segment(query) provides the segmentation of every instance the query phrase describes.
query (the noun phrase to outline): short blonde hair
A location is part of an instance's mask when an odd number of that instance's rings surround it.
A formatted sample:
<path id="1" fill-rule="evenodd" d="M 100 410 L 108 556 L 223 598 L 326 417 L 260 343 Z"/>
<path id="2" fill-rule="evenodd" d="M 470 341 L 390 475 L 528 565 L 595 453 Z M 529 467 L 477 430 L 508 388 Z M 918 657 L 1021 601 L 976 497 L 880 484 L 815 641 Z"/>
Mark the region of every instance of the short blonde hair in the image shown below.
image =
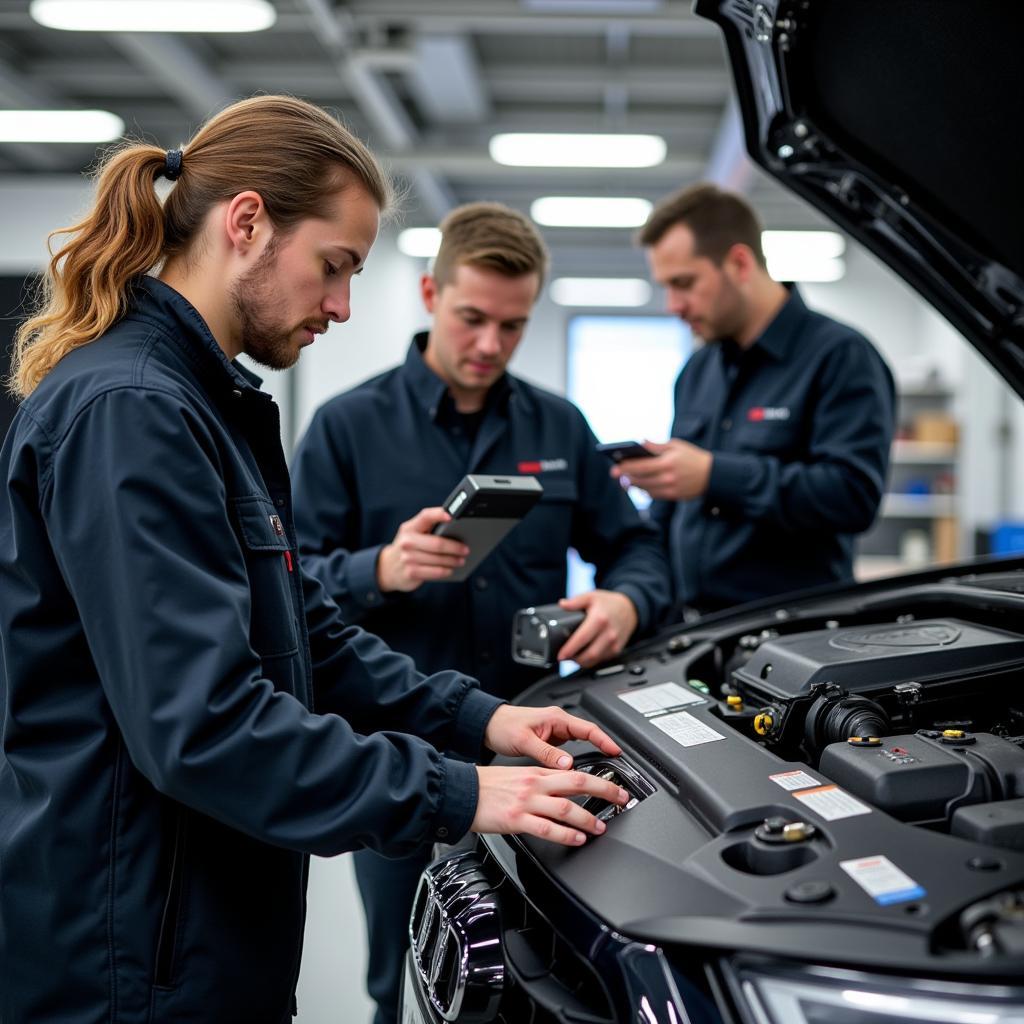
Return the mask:
<path id="1" fill-rule="evenodd" d="M 542 284 L 548 268 L 548 251 L 538 230 L 529 219 L 517 211 L 498 203 L 477 202 L 461 206 L 450 212 L 440 224 L 441 244 L 433 265 L 432 276 L 440 289 L 451 282 L 457 267 L 464 264 L 491 269 L 509 277 L 518 277 L 535 272 Z"/>

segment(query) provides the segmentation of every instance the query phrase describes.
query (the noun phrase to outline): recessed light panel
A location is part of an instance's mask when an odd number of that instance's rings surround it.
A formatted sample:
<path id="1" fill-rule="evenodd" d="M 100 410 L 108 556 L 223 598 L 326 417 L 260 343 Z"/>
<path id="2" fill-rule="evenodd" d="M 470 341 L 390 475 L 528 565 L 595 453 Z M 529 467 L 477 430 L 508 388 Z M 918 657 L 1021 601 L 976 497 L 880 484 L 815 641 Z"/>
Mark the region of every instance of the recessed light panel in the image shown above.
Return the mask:
<path id="1" fill-rule="evenodd" d="M 647 199 L 627 197 L 573 197 L 551 196 L 537 199 L 531 205 L 531 217 L 537 223 L 544 226 L 634 228 L 646 223 L 652 205 Z"/>
<path id="2" fill-rule="evenodd" d="M 564 167 L 651 167 L 663 162 L 667 149 L 664 138 L 652 135 L 529 133 L 506 133 L 493 136 L 489 144 L 490 155 L 497 163 L 510 166 Z"/>
<path id="3" fill-rule="evenodd" d="M 70 31 L 203 33 L 237 33 L 261 31 L 271 27 L 276 22 L 276 9 L 266 0 L 32 0 L 29 9 L 33 19 L 45 27 Z"/>

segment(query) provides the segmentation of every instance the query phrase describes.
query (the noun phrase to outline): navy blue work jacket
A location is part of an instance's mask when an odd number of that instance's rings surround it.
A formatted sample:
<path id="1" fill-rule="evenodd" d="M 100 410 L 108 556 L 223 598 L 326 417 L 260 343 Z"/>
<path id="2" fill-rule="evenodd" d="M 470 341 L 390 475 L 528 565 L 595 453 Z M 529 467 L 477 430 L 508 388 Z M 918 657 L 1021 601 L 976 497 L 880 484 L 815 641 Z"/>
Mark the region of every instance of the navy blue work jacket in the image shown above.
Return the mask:
<path id="1" fill-rule="evenodd" d="M 675 418 L 671 433 L 714 454 L 707 492 L 696 499 L 678 503 L 654 502 L 651 514 L 665 531 L 678 601 L 708 611 L 796 589 L 852 579 L 854 535 L 867 529 L 874 520 L 884 489 L 895 416 L 894 383 L 888 367 L 871 343 L 855 330 L 807 308 L 794 288 L 787 302 L 754 345 L 744 351 L 730 342 L 710 343 L 694 353 L 681 372 L 675 388 Z"/>
<path id="2" fill-rule="evenodd" d="M 364 846 L 401 855 L 434 838 L 454 838 L 470 826 L 477 799 L 475 767 L 440 755 L 438 747 L 476 756 L 496 701 L 456 672 L 426 678 L 376 638 L 342 622 L 337 608 L 297 562 L 288 476 L 280 443 L 278 409 L 250 375 L 226 359 L 195 309 L 169 286 L 147 278 L 138 283 L 128 315 L 101 338 L 66 355 L 22 405 L 0 453 L 0 726 L 0 1019 L 6 1022 L 247 1022 L 277 1024 L 290 1019 L 303 930 L 307 854 L 331 855 Z"/>
<path id="3" fill-rule="evenodd" d="M 320 578 L 349 621 L 360 622 L 429 670 L 453 666 L 476 676 L 487 691 L 507 698 L 538 678 L 539 671 L 510 661 L 512 614 L 519 608 L 553 602 L 566 595 L 566 552 L 570 546 L 595 565 L 597 586 L 625 593 L 636 605 L 641 633 L 657 623 L 669 604 L 669 579 L 658 531 L 642 518 L 611 476 L 609 458 L 595 451 L 596 440 L 579 409 L 567 401 L 507 374 L 492 387 L 475 440 L 468 446 L 445 415 L 448 387 L 422 360 L 427 335 L 421 333 L 411 345 L 405 363 L 327 402 L 316 414 L 292 462 L 297 529 L 305 564 Z M 535 474 L 544 489 L 542 498 L 465 582 L 427 582 L 411 593 L 382 594 L 376 582 L 376 562 L 382 546 L 392 540 L 400 524 L 425 507 L 440 505 L 463 476 L 469 474 Z"/>

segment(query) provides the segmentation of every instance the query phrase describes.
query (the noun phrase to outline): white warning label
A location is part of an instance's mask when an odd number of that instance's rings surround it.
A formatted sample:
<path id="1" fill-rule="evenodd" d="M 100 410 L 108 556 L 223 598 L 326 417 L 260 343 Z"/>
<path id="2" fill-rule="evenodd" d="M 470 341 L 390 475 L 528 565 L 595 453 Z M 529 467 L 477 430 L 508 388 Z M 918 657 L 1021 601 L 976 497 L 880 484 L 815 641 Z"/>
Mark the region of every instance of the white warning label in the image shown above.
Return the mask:
<path id="1" fill-rule="evenodd" d="M 652 719 L 651 723 L 664 732 L 672 739 L 684 747 L 689 747 L 724 739 L 724 735 L 717 732 L 697 719 L 687 712 L 680 712 L 673 714 L 668 714 Z"/>
<path id="2" fill-rule="evenodd" d="M 793 793 L 794 797 L 826 821 L 831 821 L 871 813 L 871 808 L 833 784 Z"/>
<path id="3" fill-rule="evenodd" d="M 786 772 L 770 775 L 768 779 L 788 791 L 794 791 L 819 786 L 821 782 L 802 770 L 793 770 Z"/>
<path id="4" fill-rule="evenodd" d="M 925 895 L 925 890 L 884 856 L 873 856 L 840 862 L 840 866 L 858 885 L 881 905 L 886 905 L 920 898 Z"/>
<path id="5" fill-rule="evenodd" d="M 703 703 L 703 698 L 692 690 L 686 689 L 674 682 L 668 682 L 617 694 L 619 698 L 637 711 L 645 715 L 657 714 L 666 710 L 683 707 L 694 704 Z"/>

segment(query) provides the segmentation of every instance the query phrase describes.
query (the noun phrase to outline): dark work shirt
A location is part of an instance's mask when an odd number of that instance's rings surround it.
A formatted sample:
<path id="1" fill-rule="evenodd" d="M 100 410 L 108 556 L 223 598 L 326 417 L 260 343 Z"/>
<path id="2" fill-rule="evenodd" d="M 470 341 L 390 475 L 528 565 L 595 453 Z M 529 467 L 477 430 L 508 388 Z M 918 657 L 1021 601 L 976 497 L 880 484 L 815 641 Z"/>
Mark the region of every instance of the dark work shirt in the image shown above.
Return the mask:
<path id="1" fill-rule="evenodd" d="M 895 395 L 892 375 L 873 345 L 856 331 L 806 307 L 795 288 L 777 316 L 752 346 L 744 351 L 730 341 L 708 344 L 691 356 L 676 382 L 673 435 L 711 452 L 714 456 L 707 493 L 695 499 L 678 503 L 654 502 L 652 515 L 666 533 L 677 600 L 707 611 L 805 587 L 852 579 L 854 535 L 867 529 L 874 520 L 883 492 L 894 422 Z"/>
<path id="2" fill-rule="evenodd" d="M 427 335 L 418 335 L 405 363 L 327 402 L 317 412 L 293 462 L 296 523 L 304 564 L 323 582 L 349 622 L 361 624 L 413 659 L 422 670 L 434 665 L 472 670 L 488 692 L 509 697 L 539 677 L 537 670 L 511 662 L 512 615 L 519 608 L 553 602 L 566 594 L 566 552 L 571 546 L 596 566 L 597 586 L 626 594 L 637 608 L 640 632 L 652 628 L 663 616 L 669 601 L 668 571 L 657 528 L 642 519 L 620 487 L 609 477 L 609 459 L 595 450 L 596 440 L 579 410 L 569 402 L 507 374 L 492 387 L 476 429 L 453 409 L 445 383 L 430 370 L 420 354 Z M 379 550 L 393 539 L 399 526 L 425 507 L 441 505 L 454 486 L 467 473 L 536 475 L 544 490 L 542 499 L 464 582 L 427 582 L 411 593 L 381 594 L 375 577 Z"/>

